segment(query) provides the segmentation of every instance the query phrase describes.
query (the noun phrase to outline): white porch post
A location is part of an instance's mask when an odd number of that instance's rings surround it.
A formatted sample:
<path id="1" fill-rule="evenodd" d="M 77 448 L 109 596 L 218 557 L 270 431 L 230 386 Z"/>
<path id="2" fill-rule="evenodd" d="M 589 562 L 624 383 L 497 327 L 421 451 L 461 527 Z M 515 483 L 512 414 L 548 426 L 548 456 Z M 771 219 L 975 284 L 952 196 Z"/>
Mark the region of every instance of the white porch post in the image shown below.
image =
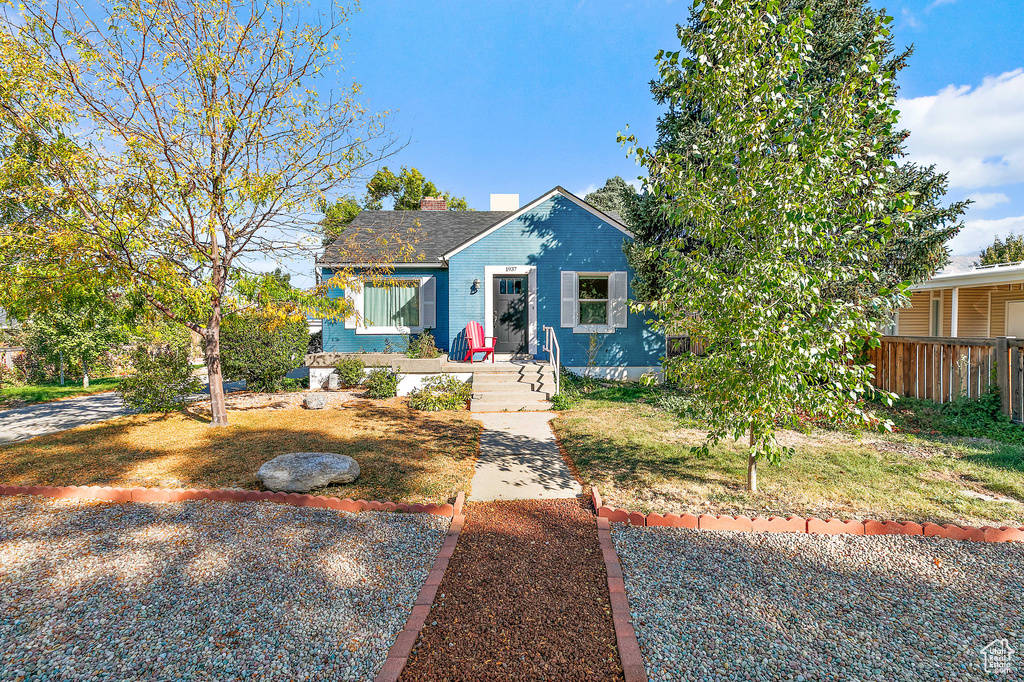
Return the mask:
<path id="1" fill-rule="evenodd" d="M 950 333 L 951 337 L 958 337 L 958 309 L 959 287 L 955 287 L 952 289 L 951 310 L 951 329 Z"/>

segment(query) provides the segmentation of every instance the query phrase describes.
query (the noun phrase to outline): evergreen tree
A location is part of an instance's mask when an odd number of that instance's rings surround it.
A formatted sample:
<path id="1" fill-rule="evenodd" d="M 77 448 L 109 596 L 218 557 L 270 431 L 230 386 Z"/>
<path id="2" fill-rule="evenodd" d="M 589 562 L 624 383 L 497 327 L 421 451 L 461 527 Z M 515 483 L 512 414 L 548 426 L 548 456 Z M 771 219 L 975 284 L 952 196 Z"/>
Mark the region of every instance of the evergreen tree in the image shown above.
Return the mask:
<path id="1" fill-rule="evenodd" d="M 945 243 L 961 230 L 961 218 L 969 202 L 942 203 L 947 187 L 947 175 L 930 167 L 904 162 L 896 173 L 887 175 L 885 192 L 895 197 L 908 191 L 914 200 L 912 221 L 900 221 L 902 228 L 883 244 L 880 240 L 872 256 L 879 281 L 856 293 L 866 295 L 893 287 L 903 281 L 922 282 L 949 261 Z M 871 8 L 867 0 L 783 0 L 780 21 L 787 21 L 806 11 L 811 11 L 813 52 L 803 81 L 827 93 L 830 85 L 858 66 L 874 39 L 873 22 L 884 13 Z M 626 250 L 637 276 L 633 291 L 640 300 L 658 300 L 666 284 L 664 263 L 659 256 L 659 246 L 690 234 L 684 217 L 670 207 L 671 201 L 649 186 L 640 194 L 627 187 L 623 197 L 623 217 L 637 238 Z M 701 160 L 693 156 L 694 145 L 714 135 L 702 101 L 694 96 L 678 97 L 678 70 L 651 83 L 653 98 L 668 109 L 657 121 L 657 149 L 680 156 L 680 161 L 700 167 Z M 891 35 L 884 40 L 879 68 L 897 74 L 906 66 L 914 48 L 896 52 Z M 889 134 L 875 163 L 882 164 L 902 158 L 909 131 L 898 129 Z M 698 11 L 692 9 L 688 26 L 678 28 L 681 36 L 683 31 L 706 32 Z M 865 133 L 882 134 L 879 122 L 866 124 Z M 864 187 L 861 191 L 870 192 L 875 188 Z"/>

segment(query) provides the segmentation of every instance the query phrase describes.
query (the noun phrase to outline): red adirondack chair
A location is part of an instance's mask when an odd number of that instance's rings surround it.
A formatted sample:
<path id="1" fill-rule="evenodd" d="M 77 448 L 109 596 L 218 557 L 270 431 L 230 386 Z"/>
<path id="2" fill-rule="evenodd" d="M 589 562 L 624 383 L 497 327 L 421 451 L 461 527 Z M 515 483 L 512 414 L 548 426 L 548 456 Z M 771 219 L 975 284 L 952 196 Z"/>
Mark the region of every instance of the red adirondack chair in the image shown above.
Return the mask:
<path id="1" fill-rule="evenodd" d="M 483 328 L 477 321 L 470 321 L 465 328 L 465 335 L 468 346 L 468 350 L 462 362 L 468 361 L 472 364 L 474 354 L 480 352 L 484 352 L 484 360 L 490 355 L 492 363 L 494 362 L 494 345 L 497 337 L 485 337 Z"/>

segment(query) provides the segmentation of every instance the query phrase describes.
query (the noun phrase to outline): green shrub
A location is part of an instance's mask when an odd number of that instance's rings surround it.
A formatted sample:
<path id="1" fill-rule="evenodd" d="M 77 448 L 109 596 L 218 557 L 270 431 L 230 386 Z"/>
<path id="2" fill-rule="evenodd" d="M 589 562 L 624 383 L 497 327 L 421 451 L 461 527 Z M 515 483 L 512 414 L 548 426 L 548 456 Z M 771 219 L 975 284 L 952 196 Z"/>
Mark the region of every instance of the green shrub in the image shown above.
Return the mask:
<path id="1" fill-rule="evenodd" d="M 428 328 L 419 334 L 408 337 L 406 343 L 407 344 L 406 353 L 407 357 L 417 359 L 425 359 L 434 358 L 441 354 L 441 351 L 437 348 L 434 336 Z"/>
<path id="2" fill-rule="evenodd" d="M 365 369 L 365 363 L 361 360 L 357 358 L 343 358 L 337 362 L 335 366 L 338 372 L 341 385 L 345 387 L 352 387 L 360 385 L 366 378 Z"/>
<path id="3" fill-rule="evenodd" d="M 562 366 L 559 374 L 560 392 L 556 395 L 551 397 L 550 401 L 553 409 L 558 411 L 569 410 L 579 405 L 584 396 L 596 387 L 597 383 L 593 378 L 579 375 L 572 372 Z"/>
<path id="4" fill-rule="evenodd" d="M 135 373 L 124 377 L 116 390 L 128 407 L 139 412 L 173 412 L 184 406 L 186 396 L 199 392 L 201 388 L 199 381 L 193 376 L 190 358 L 191 350 L 190 343 L 171 343 L 153 347 L 143 344 L 136 347 L 131 354 Z"/>
<path id="5" fill-rule="evenodd" d="M 567 392 L 563 390 L 556 395 L 552 396 L 550 400 L 552 409 L 559 411 L 570 410 L 577 406 L 580 402 L 580 398 L 577 394 Z"/>
<path id="6" fill-rule="evenodd" d="M 469 384 L 451 375 L 438 375 L 425 378 L 421 387 L 413 390 L 410 394 L 410 406 L 416 409 L 432 411 L 464 409 L 471 394 L 471 388 Z"/>
<path id="7" fill-rule="evenodd" d="M 232 314 L 225 317 L 221 330 L 221 356 L 225 378 L 233 380 L 245 379 L 249 390 L 268 392 L 282 390 L 286 373 L 302 364 L 308 345 L 309 337 L 307 323 L 303 316 L 291 315 L 283 318 L 269 311 L 258 311 Z"/>
<path id="8" fill-rule="evenodd" d="M 947 436 L 985 438 L 1005 443 L 1020 445 L 1024 444 L 1024 427 L 1013 422 L 1001 412 L 1001 396 L 996 386 L 990 386 L 981 397 L 975 399 L 962 397 L 945 404 L 936 404 L 930 401 L 913 398 L 900 398 L 890 407 L 877 403 L 876 409 L 893 419 L 899 429 L 913 433 L 940 434 Z"/>
<path id="9" fill-rule="evenodd" d="M 293 378 L 286 378 L 282 381 L 282 390 L 286 392 L 296 392 L 305 390 L 309 388 L 309 377 Z"/>
<path id="10" fill-rule="evenodd" d="M 1024 443 L 1024 428 L 1012 422 L 1009 417 L 1003 414 L 1001 408 L 1001 395 L 997 387 L 991 386 L 980 398 L 974 399 L 962 397 L 940 406 L 943 422 L 940 430 L 948 435 L 970 437 L 983 437 L 1004 442 L 1020 444 Z"/>
<path id="11" fill-rule="evenodd" d="M 367 393 L 368 397 L 376 399 L 385 399 L 397 396 L 397 387 L 399 382 L 400 376 L 398 372 L 391 369 L 381 368 L 372 371 L 368 374 L 364 382 L 367 389 Z"/>

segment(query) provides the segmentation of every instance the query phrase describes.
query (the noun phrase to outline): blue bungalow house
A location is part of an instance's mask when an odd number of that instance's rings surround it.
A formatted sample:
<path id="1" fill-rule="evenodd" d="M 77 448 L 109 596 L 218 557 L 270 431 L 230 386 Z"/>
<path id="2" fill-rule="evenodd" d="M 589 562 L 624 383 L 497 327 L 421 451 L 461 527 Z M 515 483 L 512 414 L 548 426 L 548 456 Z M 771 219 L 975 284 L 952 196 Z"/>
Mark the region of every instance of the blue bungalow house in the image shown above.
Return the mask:
<path id="1" fill-rule="evenodd" d="M 340 238 L 326 248 L 317 265 L 325 279 L 340 267 L 368 273 L 369 262 L 352 262 L 350 240 L 362 240 L 361 254 L 382 236 L 414 232 L 415 242 L 385 281 L 366 278 L 360 291 L 331 290 L 330 296 L 352 295 L 359 316 L 322 325 L 324 353 L 379 352 L 404 348 L 403 336 L 431 329 L 439 348 L 448 351 L 450 361 L 462 361 L 467 348 L 466 327 L 473 320 L 483 325 L 485 336 L 494 337 L 499 360 L 503 355 L 544 359 L 544 327 L 553 327 L 561 352 L 561 365 L 573 371 L 611 378 L 634 379 L 646 372 L 657 371 L 665 346 L 663 337 L 650 329 L 644 316 L 629 311 L 631 273 L 622 246 L 632 235 L 616 214 L 601 212 L 559 186 L 520 208 L 517 195 L 492 195 L 492 211 L 447 211 L 443 200 L 424 198 L 420 211 L 362 211 Z"/>

